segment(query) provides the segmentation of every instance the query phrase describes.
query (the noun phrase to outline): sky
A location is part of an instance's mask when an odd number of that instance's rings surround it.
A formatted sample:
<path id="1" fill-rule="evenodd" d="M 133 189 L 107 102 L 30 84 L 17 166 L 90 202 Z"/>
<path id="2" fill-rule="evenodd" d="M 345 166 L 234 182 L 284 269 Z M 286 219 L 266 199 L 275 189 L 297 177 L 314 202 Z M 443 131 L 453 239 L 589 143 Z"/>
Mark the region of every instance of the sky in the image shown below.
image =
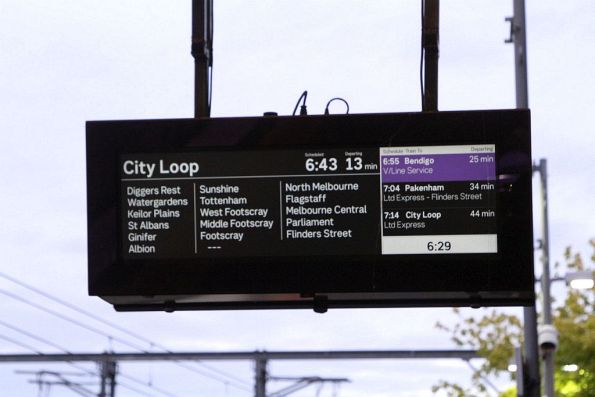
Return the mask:
<path id="1" fill-rule="evenodd" d="M 85 120 L 184 118 L 193 116 L 193 60 L 190 54 L 190 0 L 0 0 L 0 295 L 0 353 L 132 351 L 131 343 L 147 351 L 162 346 L 175 351 L 327 350 L 362 349 L 455 349 L 447 334 L 435 328 L 435 322 L 455 323 L 451 309 L 386 309 L 332 310 L 322 316 L 309 310 L 152 313 L 116 313 L 105 301 L 87 295 L 85 141 Z M 308 113 L 321 114 L 328 99 L 338 96 L 348 99 L 352 113 L 419 111 L 420 1 L 290 0 L 216 0 L 212 117 L 257 116 L 268 110 L 289 115 L 302 90 L 308 90 Z M 552 262 L 560 260 L 567 244 L 589 256 L 587 241 L 595 236 L 592 105 L 595 88 L 595 4 L 588 0 L 565 1 L 527 1 L 528 71 L 534 160 L 548 159 L 549 217 Z M 439 110 L 461 110 L 515 108 L 513 47 L 504 43 L 510 29 L 504 18 L 512 15 L 512 1 L 451 0 L 440 5 Z M 273 376 L 314 376 L 350 378 L 336 396 L 432 396 L 431 386 L 442 379 L 468 384 L 471 371 L 461 360 L 371 360 L 338 362 L 271 362 L 268 369 Z M 194 363 L 121 363 L 117 396 L 248 396 L 252 394 L 253 362 Z M 2 396 L 15 397 L 38 395 L 33 375 L 14 372 L 43 370 L 84 373 L 70 378 L 92 383 L 95 364 L 0 364 Z M 30 286 L 127 330 L 127 334 L 34 292 Z M 50 389 L 50 396 L 77 395 L 59 385 Z M 535 230 L 541 225 L 538 195 L 534 195 Z M 493 379 L 501 390 L 512 384 L 508 378 Z M 333 396 L 332 385 L 324 385 L 318 395 Z M 315 386 L 293 395 L 316 396 Z M 288 383 L 272 382 L 270 392 Z M 554 293 L 562 294 L 565 286 L 556 284 Z M 508 312 L 521 314 L 521 308 L 508 308 Z M 343 111 L 335 103 L 330 112 Z M 465 308 L 464 314 L 479 313 Z"/>

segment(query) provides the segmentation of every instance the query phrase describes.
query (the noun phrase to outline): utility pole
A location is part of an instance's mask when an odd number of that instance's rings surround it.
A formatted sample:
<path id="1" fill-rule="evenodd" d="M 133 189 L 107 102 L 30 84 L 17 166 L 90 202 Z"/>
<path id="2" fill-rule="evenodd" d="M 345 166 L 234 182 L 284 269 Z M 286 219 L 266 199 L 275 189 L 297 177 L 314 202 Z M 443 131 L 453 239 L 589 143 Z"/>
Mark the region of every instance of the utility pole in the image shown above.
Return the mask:
<path id="1" fill-rule="evenodd" d="M 422 0 L 422 49 L 424 57 L 424 79 L 422 105 L 422 111 L 438 111 L 438 69 L 439 47 L 439 0 Z"/>
<path id="2" fill-rule="evenodd" d="M 195 64 L 194 97 L 194 118 L 210 117 L 210 107 L 211 89 L 210 85 L 213 59 L 212 53 L 213 29 L 213 0 L 192 0 L 192 36 L 191 53 L 194 58 Z"/>
<path id="3" fill-rule="evenodd" d="M 513 0 L 513 18 L 506 18 L 511 24 L 511 36 L 507 43 L 514 43 L 514 47 L 516 107 L 520 109 L 529 109 L 528 94 L 527 71 L 527 55 L 526 36 L 525 13 L 525 4 L 524 0 Z M 537 321 L 536 306 L 523 307 L 524 321 L 524 343 L 526 363 L 526 384 L 524 390 L 525 394 L 521 397 L 540 397 L 540 392 L 539 357 L 537 327 Z"/>
<path id="4" fill-rule="evenodd" d="M 541 185 L 542 224 L 542 238 L 541 240 L 542 262 L 541 288 L 543 300 L 543 325 L 552 325 L 551 295 L 550 290 L 551 282 L 549 260 L 549 231 L 548 208 L 547 179 L 547 159 L 540 159 L 539 165 L 534 165 L 533 170 L 539 172 Z M 555 397 L 554 376 L 554 358 L 555 350 L 543 350 L 544 370 L 543 374 L 544 386 L 544 392 L 547 397 Z"/>
<path id="5" fill-rule="evenodd" d="M 263 357 L 255 357 L 255 397 L 266 397 L 267 370 L 267 359 Z"/>
<path id="6" fill-rule="evenodd" d="M 100 383 L 100 391 L 98 397 L 115 397 L 116 375 L 116 371 L 117 365 L 115 361 L 111 360 L 104 360 L 99 362 L 101 382 Z"/>

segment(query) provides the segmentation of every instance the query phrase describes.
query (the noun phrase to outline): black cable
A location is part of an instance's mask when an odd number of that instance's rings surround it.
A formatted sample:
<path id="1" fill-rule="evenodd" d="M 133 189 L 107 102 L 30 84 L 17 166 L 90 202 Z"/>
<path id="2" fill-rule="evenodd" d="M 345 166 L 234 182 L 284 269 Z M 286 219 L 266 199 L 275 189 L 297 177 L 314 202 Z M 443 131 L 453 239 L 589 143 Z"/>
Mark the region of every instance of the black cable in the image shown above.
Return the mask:
<path id="1" fill-rule="evenodd" d="M 300 115 L 303 116 L 307 115 L 306 101 L 308 93 L 307 91 L 304 91 L 298 99 L 293 111 L 292 116 L 296 115 L 297 108 L 302 100 L 302 104 L 300 110 Z"/>
<path id="2" fill-rule="evenodd" d="M 425 15 L 424 0 L 420 0 L 421 2 L 421 41 L 420 62 L 419 73 L 421 93 L 422 109 L 423 110 L 425 106 L 425 97 L 424 80 L 423 75 L 424 53 L 424 25 Z"/>
<path id="3" fill-rule="evenodd" d="M 209 0 L 207 6 L 209 7 L 208 14 L 209 15 L 208 20 L 207 32 L 208 36 L 207 38 L 209 47 L 208 49 L 209 53 L 209 87 L 208 110 L 208 116 L 211 117 L 211 110 L 213 87 L 213 52 L 214 30 L 214 14 L 213 7 L 214 5 L 213 0 Z"/>
<path id="4" fill-rule="evenodd" d="M 329 115 L 329 107 L 332 102 L 338 100 L 338 101 L 342 101 L 346 106 L 346 113 L 344 114 L 349 114 L 349 110 L 350 110 L 348 102 L 344 99 L 339 97 L 336 97 L 329 100 L 326 105 L 324 113 L 325 115 Z"/>
<path id="5" fill-rule="evenodd" d="M 208 108 L 208 115 L 210 118 L 211 114 L 212 94 L 213 90 L 213 68 L 211 65 L 209 68 L 209 89 Z"/>
<path id="6" fill-rule="evenodd" d="M 172 353 L 172 351 L 156 343 L 149 339 L 128 330 L 118 325 L 103 319 L 85 310 L 79 308 L 39 289 L 23 282 L 0 271 L 0 276 L 14 283 L 45 297 L 46 298 L 58 303 L 108 326 L 160 349 L 168 353 Z M 175 360 L 176 364 L 181 367 L 204 376 L 212 378 L 227 385 L 230 385 L 242 390 L 251 391 L 244 386 L 248 385 L 243 380 L 218 369 L 212 367 L 202 362 L 196 362 L 205 368 L 222 376 L 232 379 L 242 385 L 241 387 L 232 383 L 225 379 L 220 379 L 216 378 L 211 374 L 205 373 Z M 127 344 L 131 347 L 146 353 L 146 350 L 135 345 Z M 102 333 L 102 335 L 117 341 L 121 341 L 119 338 L 117 339 L 106 333 Z M 28 301 L 20 300 L 25 303 L 30 304 Z"/>

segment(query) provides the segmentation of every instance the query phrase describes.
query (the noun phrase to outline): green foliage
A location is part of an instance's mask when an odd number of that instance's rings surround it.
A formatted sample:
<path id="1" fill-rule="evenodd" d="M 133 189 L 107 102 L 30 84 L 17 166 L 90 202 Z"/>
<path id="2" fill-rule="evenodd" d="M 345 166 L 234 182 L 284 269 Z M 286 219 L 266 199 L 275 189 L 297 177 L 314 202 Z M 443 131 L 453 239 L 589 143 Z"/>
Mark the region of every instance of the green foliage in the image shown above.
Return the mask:
<path id="1" fill-rule="evenodd" d="M 516 386 L 508 389 L 501 393 L 500 393 L 499 397 L 517 397 L 517 390 Z"/>
<path id="2" fill-rule="evenodd" d="M 593 298 L 593 291 L 570 290 L 564 304 L 556 308 L 553 321 L 560 335 L 560 345 L 555 357 L 557 369 L 565 365 L 572 364 L 579 366 L 576 372 L 566 372 L 559 370 L 556 374 L 556 389 L 559 396 L 570 397 L 595 397 L 595 302 Z M 585 266 L 579 254 L 574 254 L 568 249 L 565 255 L 569 271 L 584 271 Z M 595 249 L 595 240 L 591 240 L 591 244 Z M 591 259 L 595 263 L 595 254 Z"/>
<path id="3" fill-rule="evenodd" d="M 595 323 L 593 291 L 581 291 L 568 289 L 568 294 L 564 302 L 553 309 L 553 321 L 560 335 L 559 348 L 556 354 L 556 392 L 558 397 L 595 397 Z M 475 349 L 485 360 L 480 367 L 474 370 L 471 380 L 472 389 L 466 389 L 457 384 L 441 380 L 431 388 L 433 392 L 443 391 L 449 397 L 489 396 L 487 378 L 505 372 L 514 353 L 514 347 L 523 344 L 523 332 L 521 320 L 516 316 L 502 313 L 492 309 L 478 319 L 462 316 L 458 309 L 453 310 L 460 318 L 453 328 L 437 322 L 436 327 L 451 334 L 451 340 L 461 348 Z M 569 247 L 565 253 L 566 267 L 567 271 L 581 271 L 586 269 L 580 255 L 573 253 Z M 509 397 L 516 396 L 516 388 L 512 388 L 500 393 L 500 397 Z M 563 372 L 562 367 L 569 364 L 578 365 L 578 370 L 574 372 Z M 595 249 L 595 239 L 589 242 Z M 591 258 L 595 263 L 595 253 Z"/>
<path id="4" fill-rule="evenodd" d="M 436 385 L 432 386 L 432 391 L 435 393 L 440 390 L 442 390 L 446 392 L 447 397 L 463 397 L 470 396 L 471 390 L 463 388 L 457 384 L 447 382 L 442 380 Z"/>

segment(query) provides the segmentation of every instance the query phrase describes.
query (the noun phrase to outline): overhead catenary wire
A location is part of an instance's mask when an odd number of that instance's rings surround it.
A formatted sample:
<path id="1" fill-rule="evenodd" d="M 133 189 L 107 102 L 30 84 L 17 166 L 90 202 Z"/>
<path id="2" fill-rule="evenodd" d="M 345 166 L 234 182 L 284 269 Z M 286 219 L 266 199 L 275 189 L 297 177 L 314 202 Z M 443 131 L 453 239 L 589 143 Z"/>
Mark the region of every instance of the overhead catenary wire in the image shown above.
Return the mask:
<path id="1" fill-rule="evenodd" d="M 5 335 L 0 334 L 0 339 L 3 339 L 13 344 L 21 347 L 25 349 L 41 355 L 43 353 L 37 349 L 23 342 Z M 153 397 L 153 395 L 144 392 L 134 387 L 122 382 L 118 382 L 118 386 L 128 389 L 146 397 Z M 84 372 L 89 375 L 97 376 L 97 374 L 93 371 L 71 362 L 65 362 L 69 365 L 79 370 Z"/>
<path id="2" fill-rule="evenodd" d="M 137 345 L 136 345 L 119 338 L 115 337 L 95 328 L 50 309 L 46 308 L 41 305 L 32 302 L 17 295 L 4 290 L 0 290 L 0 293 L 27 304 L 47 313 L 55 316 L 61 319 L 72 323 L 99 335 L 111 338 L 111 340 L 115 341 L 144 352 L 148 352 Z M 223 383 L 223 384 L 233 386 L 242 390 L 248 390 L 245 387 L 236 385 L 229 381 L 222 379 L 218 379 L 214 376 L 210 374 L 206 374 L 193 368 L 191 368 L 181 363 L 176 363 L 180 366 L 187 369 Z M 54 347 L 65 350 L 56 345 Z"/>
<path id="3" fill-rule="evenodd" d="M 0 339 L 3 339 L 13 344 L 40 355 L 44 354 L 40 350 L 30 345 L 16 339 L 0 334 Z M 19 328 L 9 324 L 0 320 L 0 324 L 12 330 L 25 335 L 31 338 L 47 344 L 53 345 L 53 343 Z M 65 362 L 75 368 L 90 375 L 97 376 L 97 373 L 86 368 L 80 366 L 72 362 Z"/>
<path id="4" fill-rule="evenodd" d="M 34 334 L 21 328 L 17 327 L 14 325 L 6 322 L 0 319 L 0 325 L 1 325 L 16 332 L 26 336 L 29 338 L 48 345 L 61 351 L 69 355 L 71 352 L 59 345 L 49 340 Z M 31 350 L 38 354 L 44 354 L 40 351 L 36 351 L 38 350 L 33 348 L 29 347 L 29 350 Z"/>
<path id="5" fill-rule="evenodd" d="M 33 292 L 101 323 L 117 330 L 131 337 L 135 338 L 158 348 L 168 353 L 172 353 L 172 351 L 161 345 L 143 336 L 126 329 L 112 322 L 106 320 L 98 316 L 50 294 L 40 289 L 23 282 L 3 272 L 0 272 L 1 277 Z M 0 292 L 12 297 L 12 298 L 37 308 L 50 314 L 100 335 L 110 338 L 110 341 L 118 342 L 143 352 L 148 352 L 143 347 L 126 341 L 89 326 L 38 304 L 29 301 L 15 294 L 0 289 Z M 192 367 L 184 363 L 176 362 L 177 365 L 188 370 L 213 379 L 224 384 L 246 391 L 251 391 L 250 387 L 244 380 L 201 362 L 195 363 L 210 371 L 218 374 L 218 377 Z M 219 376 L 226 378 L 222 380 Z"/>
<path id="6" fill-rule="evenodd" d="M 62 314 L 54 310 L 45 307 L 37 303 L 31 301 L 18 295 L 2 289 L 0 289 L 0 293 L 13 299 L 19 301 L 51 315 L 78 326 L 98 335 L 109 338 L 114 341 L 138 350 L 144 350 L 141 346 L 135 344 L 106 333 L 100 330 L 68 316 Z"/>
<path id="7" fill-rule="evenodd" d="M 54 310 L 50 309 L 26 299 L 16 294 L 0 289 L 0 293 L 47 313 L 78 326 L 98 335 L 105 337 L 110 338 L 110 341 L 114 341 L 138 350 L 142 352 L 149 352 L 140 346 L 109 334 L 103 331 L 60 313 Z M 214 379 L 226 385 L 230 385 L 242 390 L 250 390 L 243 386 L 239 386 L 225 379 L 221 379 L 211 374 L 207 374 L 194 368 L 189 367 L 181 363 L 176 363 L 182 367 L 209 378 Z"/>
<path id="8" fill-rule="evenodd" d="M 495 385 L 484 375 L 480 375 L 480 376 L 482 379 L 484 381 L 495 391 L 497 395 L 501 395 L 501 393 Z M 474 366 L 472 364 L 469 360 L 465 360 L 466 364 L 468 365 L 471 370 L 477 373 L 477 368 Z"/>
<path id="9" fill-rule="evenodd" d="M 25 343 L 12 338 L 2 334 L 0 334 L 0 339 L 3 339 L 9 342 L 26 349 L 33 352 L 37 354 L 43 354 L 42 352 L 31 346 Z"/>
<path id="10" fill-rule="evenodd" d="M 0 325 L 3 326 L 37 341 L 53 347 L 67 354 L 72 354 L 69 350 L 58 344 L 18 327 L 1 320 L 0 321 Z M 119 376 L 146 387 L 148 387 L 160 393 L 169 397 L 177 397 L 177 396 L 165 390 L 159 388 L 153 385 L 148 384 L 137 378 L 120 372 Z M 37 354 L 43 354 L 42 352 L 35 348 L 12 338 L 1 335 L 2 338 L 27 349 Z M 93 375 L 97 375 L 95 372 L 72 362 L 68 362 L 66 363 L 79 370 Z M 121 386 L 121 381 L 117 383 Z"/>
<path id="11" fill-rule="evenodd" d="M 96 394 L 83 386 L 95 385 L 95 383 L 89 383 L 73 382 L 66 378 L 65 375 L 72 376 L 62 372 L 50 371 L 42 371 L 44 370 L 33 373 L 26 371 L 15 371 L 20 374 L 33 374 L 38 376 L 36 380 L 29 381 L 29 383 L 34 383 L 41 387 L 48 386 L 46 396 L 49 396 L 49 387 L 56 385 L 66 386 L 72 391 L 84 397 L 96 397 Z M 56 380 L 52 381 L 44 380 L 42 376 L 53 376 Z"/>
<path id="12" fill-rule="evenodd" d="M 90 312 L 80 308 L 74 305 L 33 286 L 23 282 L 5 273 L 0 272 L 0 277 L 4 278 L 14 283 L 35 293 L 77 312 L 103 324 L 115 329 L 127 335 L 149 344 L 166 352 L 171 353 L 172 351 L 161 345 L 139 334 L 126 329 L 112 322 L 106 320 Z M 212 367 L 199 361 L 198 364 L 220 375 L 236 381 L 240 383 L 244 383 L 243 380 L 218 369 Z M 187 369 L 205 376 L 211 376 L 213 375 L 203 373 L 193 368 L 185 366 L 181 363 L 177 363 Z M 127 345 L 138 350 L 145 351 L 142 347 Z M 227 383 L 227 381 L 218 380 L 218 381 Z M 105 335 L 103 336 L 107 336 L 112 339 L 110 335 Z"/>

